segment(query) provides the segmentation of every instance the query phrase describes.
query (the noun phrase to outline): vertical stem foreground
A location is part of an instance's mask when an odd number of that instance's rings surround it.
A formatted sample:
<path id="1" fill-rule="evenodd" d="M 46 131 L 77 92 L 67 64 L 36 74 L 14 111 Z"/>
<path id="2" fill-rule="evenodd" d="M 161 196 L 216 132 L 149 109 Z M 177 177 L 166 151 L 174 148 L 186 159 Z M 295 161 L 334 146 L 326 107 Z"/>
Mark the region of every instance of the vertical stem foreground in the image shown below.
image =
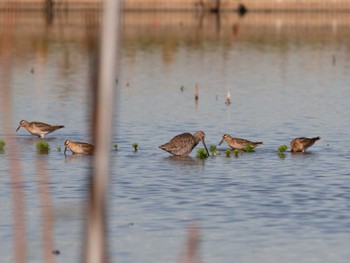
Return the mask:
<path id="1" fill-rule="evenodd" d="M 112 123 L 113 101 L 114 96 L 113 91 L 115 83 L 115 71 L 116 62 L 119 13 L 119 1 L 115 0 L 105 0 L 104 2 L 99 55 L 98 67 L 98 83 L 94 107 L 94 129 L 95 149 L 92 173 L 91 186 L 87 208 L 86 242 L 84 254 L 86 263 L 95 263 L 108 262 L 107 251 L 106 224 L 106 219 L 105 215 L 106 209 L 106 198 L 109 169 L 109 148 L 111 140 Z"/>
<path id="2" fill-rule="evenodd" d="M 38 196 L 40 201 L 41 213 L 41 222 L 42 238 L 43 262 L 48 263 L 56 263 L 55 255 L 53 255 L 54 247 L 54 242 L 53 231 L 54 223 L 53 208 L 52 195 L 50 189 L 50 182 L 49 178 L 48 165 L 46 156 L 37 157 L 36 165 L 37 175 L 37 182 Z"/>
<path id="3" fill-rule="evenodd" d="M 12 121 L 13 115 L 12 92 L 11 87 L 13 61 L 15 49 L 14 25 L 12 20 L 16 17 L 10 12 L 6 12 L 1 14 L 0 21 L 3 25 L 1 36 L 0 55 L 1 53 L 0 66 L 0 78 L 1 82 L 0 87 L 0 118 L 3 120 L 1 124 L 4 132 L 4 136 L 6 143 L 6 149 L 7 155 L 9 176 L 10 180 L 13 221 L 12 227 L 13 229 L 13 262 L 19 263 L 23 263 L 27 262 L 27 252 L 28 248 L 26 233 L 25 208 L 25 195 L 23 178 L 21 161 L 19 149 L 16 139 L 12 136 L 13 132 L 13 125 Z"/>

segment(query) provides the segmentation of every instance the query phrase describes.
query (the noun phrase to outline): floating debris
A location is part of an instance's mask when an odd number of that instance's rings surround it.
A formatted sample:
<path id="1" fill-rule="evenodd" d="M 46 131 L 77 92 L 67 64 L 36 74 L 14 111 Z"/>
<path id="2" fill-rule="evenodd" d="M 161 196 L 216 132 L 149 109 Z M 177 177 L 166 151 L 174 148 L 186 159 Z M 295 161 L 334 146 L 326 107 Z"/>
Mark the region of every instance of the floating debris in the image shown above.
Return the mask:
<path id="1" fill-rule="evenodd" d="M 225 103 L 226 105 L 230 105 L 231 103 L 230 96 L 231 98 L 230 93 L 230 91 L 227 91 L 227 94 Z"/>

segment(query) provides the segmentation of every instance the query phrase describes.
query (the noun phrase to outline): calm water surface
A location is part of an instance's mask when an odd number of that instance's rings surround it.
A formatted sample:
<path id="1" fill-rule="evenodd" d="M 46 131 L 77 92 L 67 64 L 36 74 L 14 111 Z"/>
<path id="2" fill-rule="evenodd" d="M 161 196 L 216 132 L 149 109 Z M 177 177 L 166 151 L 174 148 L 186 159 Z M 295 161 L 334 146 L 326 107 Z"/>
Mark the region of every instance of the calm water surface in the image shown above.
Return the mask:
<path id="1" fill-rule="evenodd" d="M 118 144 L 118 151 L 111 150 L 111 169 L 108 218 L 108 232 L 112 262 L 175 262 L 185 242 L 187 226 L 196 221 L 201 227 L 201 259 L 205 262 L 347 262 L 350 255 L 350 161 L 349 139 L 350 121 L 349 86 L 350 80 L 349 19 L 341 16 L 309 15 L 290 16 L 278 15 L 253 15 L 240 18 L 225 15 L 219 20 L 210 16 L 202 18 L 191 14 L 136 15 L 128 14 L 123 19 L 123 34 L 120 51 L 113 144 Z M 91 102 L 89 65 L 98 28 L 76 14 L 64 20 L 56 18 L 49 27 L 41 17 L 28 16 L 0 23 L 4 38 L 10 46 L 0 46 L 0 65 L 10 73 L 12 134 L 7 134 L 0 124 L 0 137 L 16 138 L 19 148 L 24 185 L 27 252 L 28 262 L 41 262 L 43 257 L 41 235 L 43 225 L 41 219 L 43 200 L 38 190 L 46 186 L 50 191 L 54 219 L 52 230 L 54 245 L 61 253 L 56 262 L 79 262 L 83 240 L 84 217 L 82 211 L 86 196 L 91 157 L 65 156 L 56 149 L 67 139 L 89 141 Z M 252 153 L 245 153 L 236 158 L 226 158 L 224 152 L 228 148 L 225 143 L 217 147 L 222 154 L 203 161 L 196 158 L 196 148 L 188 158 L 176 158 L 157 148 L 178 133 L 205 131 L 207 145 L 217 145 L 225 132 L 235 136 L 265 142 Z M 13 230 L 14 220 L 8 150 L 0 156 L 0 233 L 2 262 L 13 262 Z M 49 155 L 41 156 L 34 151 L 37 140 L 22 128 L 15 134 L 20 119 L 37 120 L 55 124 L 64 124 L 66 128 L 49 135 L 47 139 L 52 149 Z M 323 138 L 304 154 L 287 154 L 283 160 L 276 155 L 277 147 L 298 136 L 319 136 Z M 196 82 L 199 86 L 199 100 L 195 104 L 194 89 Z M 228 106 L 223 103 L 229 90 L 232 104 Z M 132 143 L 139 143 L 138 152 L 133 151 Z M 37 166 L 42 167 L 43 175 L 37 172 Z M 11 64 L 6 56 L 11 51 Z"/>

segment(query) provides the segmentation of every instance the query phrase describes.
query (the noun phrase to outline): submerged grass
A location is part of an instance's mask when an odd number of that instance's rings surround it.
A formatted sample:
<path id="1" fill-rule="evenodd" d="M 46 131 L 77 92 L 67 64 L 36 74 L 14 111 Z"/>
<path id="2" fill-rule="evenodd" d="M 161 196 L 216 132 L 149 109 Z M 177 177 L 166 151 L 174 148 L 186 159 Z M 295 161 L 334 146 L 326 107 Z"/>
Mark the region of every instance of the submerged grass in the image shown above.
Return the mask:
<path id="1" fill-rule="evenodd" d="M 114 148 L 117 152 L 118 148 L 118 144 L 114 144 Z"/>
<path id="2" fill-rule="evenodd" d="M 280 147 L 279 145 L 278 152 L 285 152 L 288 148 L 288 146 L 286 145 L 281 145 Z"/>
<path id="3" fill-rule="evenodd" d="M 4 153 L 4 149 L 6 144 L 3 140 L 0 140 L 0 153 Z"/>
<path id="4" fill-rule="evenodd" d="M 227 158 L 229 158 L 231 155 L 231 150 L 227 149 L 225 152 Z"/>
<path id="5" fill-rule="evenodd" d="M 211 156 L 220 155 L 220 153 L 217 149 L 215 145 L 211 145 L 210 148 L 210 153 L 213 155 Z"/>
<path id="6" fill-rule="evenodd" d="M 204 159 L 208 158 L 208 154 L 206 150 L 204 148 L 200 148 L 197 152 L 197 158 L 204 160 Z"/>
<path id="7" fill-rule="evenodd" d="M 255 152 L 254 147 L 255 146 L 250 145 L 246 145 L 248 146 L 245 146 L 243 150 L 246 152 Z"/>
<path id="8" fill-rule="evenodd" d="M 240 151 L 237 149 L 235 149 L 234 151 L 234 155 L 237 159 L 239 156 Z"/>
<path id="9" fill-rule="evenodd" d="M 283 159 L 287 156 L 283 153 L 288 149 L 288 146 L 286 145 L 282 145 L 278 147 L 277 154 L 279 158 Z"/>
<path id="10" fill-rule="evenodd" d="M 41 141 L 36 144 L 37 152 L 41 154 L 48 154 L 50 150 L 50 147 L 48 143 L 44 141 Z"/>
<path id="11" fill-rule="evenodd" d="M 136 152 L 138 147 L 138 145 L 139 144 L 135 143 L 132 145 L 134 148 L 135 153 Z"/>

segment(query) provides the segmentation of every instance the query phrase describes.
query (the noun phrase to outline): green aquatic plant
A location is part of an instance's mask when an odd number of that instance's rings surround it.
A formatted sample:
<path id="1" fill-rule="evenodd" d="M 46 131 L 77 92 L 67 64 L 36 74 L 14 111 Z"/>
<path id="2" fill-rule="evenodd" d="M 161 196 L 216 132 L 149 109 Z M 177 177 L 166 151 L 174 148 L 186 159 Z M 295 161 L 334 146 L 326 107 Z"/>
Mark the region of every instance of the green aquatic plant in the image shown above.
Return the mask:
<path id="1" fill-rule="evenodd" d="M 232 152 L 234 152 L 234 155 L 237 159 L 239 156 L 240 151 L 237 149 L 236 149 Z"/>
<path id="2" fill-rule="evenodd" d="M 197 155 L 196 154 L 197 158 L 202 159 L 202 160 L 208 158 L 208 154 L 206 150 L 204 148 L 200 148 L 199 150 L 198 148 Z"/>
<path id="3" fill-rule="evenodd" d="M 281 159 L 285 159 L 286 155 L 282 152 L 277 152 L 278 157 Z"/>
<path id="4" fill-rule="evenodd" d="M 118 144 L 114 144 L 114 148 L 117 152 L 118 148 Z"/>
<path id="5" fill-rule="evenodd" d="M 254 149 L 255 147 L 249 144 L 249 145 L 246 146 L 242 149 L 246 152 L 254 152 Z"/>
<path id="6" fill-rule="evenodd" d="M 48 143 L 44 141 L 41 141 L 36 144 L 37 152 L 41 154 L 48 154 L 50 150 L 50 147 Z"/>
<path id="7" fill-rule="evenodd" d="M 213 155 L 211 156 L 220 155 L 220 153 L 217 149 L 215 145 L 211 145 L 210 148 L 210 153 Z"/>
<path id="8" fill-rule="evenodd" d="M 139 144 L 135 143 L 132 145 L 134 148 L 135 153 L 136 152 L 138 147 L 138 145 Z"/>
<path id="9" fill-rule="evenodd" d="M 0 140 L 0 153 L 4 153 L 4 149 L 6 144 L 4 141 Z"/>
<path id="10" fill-rule="evenodd" d="M 231 155 L 231 150 L 227 149 L 225 152 L 227 158 L 229 158 Z"/>
<path id="11" fill-rule="evenodd" d="M 287 156 L 283 153 L 288 149 L 288 146 L 286 145 L 282 145 L 278 147 L 277 154 L 279 158 L 283 159 Z"/>
<path id="12" fill-rule="evenodd" d="M 57 151 L 60 152 L 61 152 L 61 147 L 59 146 L 57 146 Z"/>
<path id="13" fill-rule="evenodd" d="M 288 146 L 286 145 L 282 145 L 278 147 L 278 152 L 282 152 L 281 153 L 286 151 L 288 148 Z"/>

